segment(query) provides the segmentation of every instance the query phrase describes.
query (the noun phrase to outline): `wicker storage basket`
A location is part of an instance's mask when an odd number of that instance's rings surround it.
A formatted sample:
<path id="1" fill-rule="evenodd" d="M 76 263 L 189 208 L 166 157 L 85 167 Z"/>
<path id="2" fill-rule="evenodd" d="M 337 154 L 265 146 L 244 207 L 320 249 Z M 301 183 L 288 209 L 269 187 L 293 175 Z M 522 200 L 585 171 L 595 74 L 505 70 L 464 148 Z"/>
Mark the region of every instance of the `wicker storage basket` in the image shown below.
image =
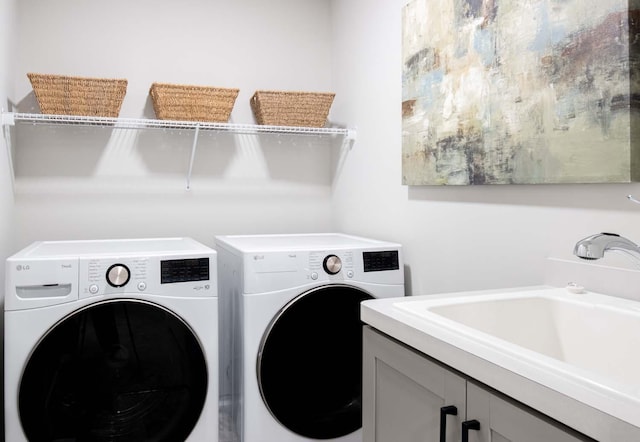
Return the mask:
<path id="1" fill-rule="evenodd" d="M 200 86 L 193 86 L 162 83 L 153 83 L 149 92 L 152 98 L 154 110 L 158 119 L 169 120 L 181 120 L 211 122 L 228 122 L 233 107 L 240 89 L 231 89 Z"/>
<path id="2" fill-rule="evenodd" d="M 42 113 L 47 114 L 110 117 L 118 117 L 127 87 L 127 79 L 108 79 L 79 77 L 44 74 L 28 73 L 27 75 L 31 83 Z"/>
<path id="3" fill-rule="evenodd" d="M 314 127 L 324 127 L 335 95 L 334 93 L 296 92 L 280 91 L 268 91 L 258 90 L 251 98 L 250 103 L 258 124 L 265 125 Z"/>

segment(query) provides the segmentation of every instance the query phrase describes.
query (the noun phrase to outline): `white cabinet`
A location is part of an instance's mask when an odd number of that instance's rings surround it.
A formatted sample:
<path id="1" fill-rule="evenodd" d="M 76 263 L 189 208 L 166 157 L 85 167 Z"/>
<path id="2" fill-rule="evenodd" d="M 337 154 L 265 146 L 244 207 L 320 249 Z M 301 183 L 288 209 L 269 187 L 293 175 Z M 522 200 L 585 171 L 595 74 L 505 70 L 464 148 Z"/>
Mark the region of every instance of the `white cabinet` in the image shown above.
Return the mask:
<path id="1" fill-rule="evenodd" d="M 467 381 L 467 407 L 466 411 L 467 419 L 473 419 L 480 423 L 479 430 L 469 432 L 469 442 L 566 442 L 589 441 L 593 440 L 572 430 L 571 429 L 512 400 L 499 393 L 493 393 L 471 381 Z"/>
<path id="2" fill-rule="evenodd" d="M 443 415 L 446 428 L 442 430 L 447 436 L 446 441 L 460 440 L 460 428 L 466 406 L 466 382 L 464 378 L 432 362 L 418 353 L 392 341 L 370 328 L 365 326 L 363 340 L 363 442 L 440 442 L 440 411 L 442 407 L 456 407 L 457 414 Z"/>
<path id="3" fill-rule="evenodd" d="M 443 365 L 423 354 L 378 332 L 365 325 L 363 335 L 363 442 L 566 442 L 589 441 L 593 440 L 517 402 L 474 381 L 463 374 Z"/>

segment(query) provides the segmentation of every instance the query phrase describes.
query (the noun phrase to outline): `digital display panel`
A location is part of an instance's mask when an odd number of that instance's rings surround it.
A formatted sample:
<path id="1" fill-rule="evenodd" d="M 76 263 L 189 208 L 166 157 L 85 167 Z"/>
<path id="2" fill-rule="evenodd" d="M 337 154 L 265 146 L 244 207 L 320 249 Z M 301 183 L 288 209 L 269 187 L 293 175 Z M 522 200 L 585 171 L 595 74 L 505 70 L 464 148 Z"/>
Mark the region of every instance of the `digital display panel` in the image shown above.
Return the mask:
<path id="1" fill-rule="evenodd" d="M 393 270 L 399 270 L 399 255 L 397 250 L 392 251 L 363 252 L 364 272 L 369 272 Z"/>
<path id="2" fill-rule="evenodd" d="M 209 258 L 195 258 L 191 259 L 181 259 L 161 261 L 161 284 L 209 280 L 210 276 L 209 271 Z"/>

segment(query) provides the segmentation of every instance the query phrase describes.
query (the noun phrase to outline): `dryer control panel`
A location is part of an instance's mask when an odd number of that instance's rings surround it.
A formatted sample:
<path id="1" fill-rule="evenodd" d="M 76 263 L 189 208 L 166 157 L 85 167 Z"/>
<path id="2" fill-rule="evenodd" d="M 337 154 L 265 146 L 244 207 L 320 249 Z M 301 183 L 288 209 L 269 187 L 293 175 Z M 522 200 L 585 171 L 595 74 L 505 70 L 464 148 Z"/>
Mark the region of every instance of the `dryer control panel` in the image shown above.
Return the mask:
<path id="1" fill-rule="evenodd" d="M 311 284 L 337 282 L 363 282 L 375 284 L 404 284 L 404 272 L 400 248 L 368 248 L 366 249 L 330 249 L 326 250 L 261 252 L 244 254 L 244 293 L 256 293 L 300 286 Z"/>

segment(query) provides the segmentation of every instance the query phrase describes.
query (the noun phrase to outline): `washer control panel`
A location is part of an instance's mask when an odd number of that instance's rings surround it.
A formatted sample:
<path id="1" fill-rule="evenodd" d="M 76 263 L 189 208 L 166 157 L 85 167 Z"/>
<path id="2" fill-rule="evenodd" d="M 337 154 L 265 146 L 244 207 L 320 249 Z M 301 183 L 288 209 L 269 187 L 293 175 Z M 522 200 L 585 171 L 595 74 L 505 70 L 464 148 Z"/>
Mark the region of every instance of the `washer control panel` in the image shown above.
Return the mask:
<path id="1" fill-rule="evenodd" d="M 216 278 L 216 261 L 209 256 L 167 257 L 151 257 L 91 258 L 81 258 L 79 269 L 79 298 L 113 294 L 134 293 L 159 295 L 180 293 L 184 296 L 218 296 L 215 289 L 216 285 L 210 282 Z"/>

